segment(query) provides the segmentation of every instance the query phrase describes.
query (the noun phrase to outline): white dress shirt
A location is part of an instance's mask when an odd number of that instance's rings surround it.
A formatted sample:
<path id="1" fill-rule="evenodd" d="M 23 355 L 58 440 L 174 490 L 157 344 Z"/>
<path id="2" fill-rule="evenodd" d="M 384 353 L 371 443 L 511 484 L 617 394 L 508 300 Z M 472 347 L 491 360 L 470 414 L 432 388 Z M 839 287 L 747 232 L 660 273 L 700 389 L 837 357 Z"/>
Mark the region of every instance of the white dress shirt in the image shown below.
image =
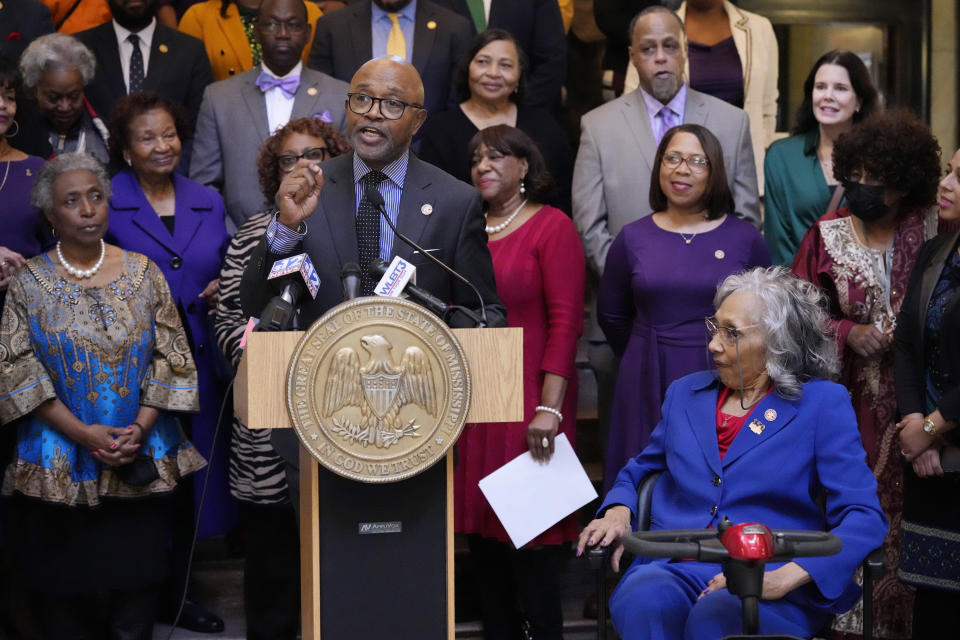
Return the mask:
<path id="1" fill-rule="evenodd" d="M 133 33 L 120 25 L 113 19 L 112 23 L 118 42 L 119 54 L 124 84 L 129 92 L 129 81 L 130 61 L 133 51 L 133 45 L 126 39 Z M 136 33 L 140 39 L 140 49 L 142 54 L 144 69 L 144 77 L 148 75 L 151 45 L 156 26 L 155 17 L 146 27 Z"/>
<path id="2" fill-rule="evenodd" d="M 295 97 L 287 98 L 280 87 L 274 87 L 264 93 L 268 125 L 268 135 L 272 135 L 276 130 L 284 126 L 289 122 L 293 109 Z M 294 75 L 300 75 L 303 67 L 302 62 L 298 62 L 294 68 L 283 76 L 279 76 L 270 70 L 265 63 L 261 63 L 261 70 L 265 73 L 276 78 L 281 79 Z"/>

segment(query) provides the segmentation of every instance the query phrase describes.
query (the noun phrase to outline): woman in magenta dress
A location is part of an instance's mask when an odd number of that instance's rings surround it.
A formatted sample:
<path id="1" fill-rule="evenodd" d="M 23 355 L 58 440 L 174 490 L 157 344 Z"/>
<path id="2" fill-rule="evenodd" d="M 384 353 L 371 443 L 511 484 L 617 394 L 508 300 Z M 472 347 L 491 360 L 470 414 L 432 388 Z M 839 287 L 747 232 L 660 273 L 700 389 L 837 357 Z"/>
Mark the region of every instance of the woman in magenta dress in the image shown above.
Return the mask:
<path id="1" fill-rule="evenodd" d="M 848 207 L 823 215 L 805 235 L 791 268 L 799 276 L 821 287 L 829 298 L 832 322 L 841 356 L 841 382 L 849 389 L 868 463 L 878 481 L 878 494 L 891 526 L 885 541 L 887 571 L 874 588 L 874 634 L 876 638 L 895 639 L 911 638 L 913 588 L 897 580 L 902 512 L 902 464 L 898 435 L 892 349 L 893 333 L 912 269 L 922 245 L 936 232 L 937 218 L 935 208 L 939 170 L 939 147 L 928 127 L 906 112 L 876 113 L 836 141 L 833 154 L 833 174 L 844 186 Z M 860 605 L 835 621 L 835 630 L 857 634 L 862 630 Z"/>
<path id="2" fill-rule="evenodd" d="M 713 313 L 713 297 L 717 286 L 726 276 L 754 266 L 770 266 L 769 254 L 759 231 L 733 213 L 733 198 L 727 184 L 720 144 L 712 133 L 700 125 L 685 124 L 672 128 L 664 135 L 656 154 L 649 200 L 654 213 L 625 226 L 616 237 L 609 252 L 598 290 L 599 323 L 620 362 L 612 412 L 608 449 L 605 464 L 605 488 L 609 490 L 620 469 L 646 446 L 650 433 L 661 418 L 660 409 L 667 387 L 677 378 L 710 367 L 703 319 Z"/>
<path id="3" fill-rule="evenodd" d="M 574 445 L 577 389 L 575 363 L 576 343 L 582 329 L 585 264 L 581 244 L 571 221 L 561 210 L 540 204 L 548 194 L 551 181 L 535 143 L 524 132 L 504 124 L 480 130 L 469 143 L 473 181 L 486 202 L 488 243 L 493 261 L 499 294 L 508 309 L 509 326 L 524 328 L 524 422 L 469 425 L 458 441 L 459 462 L 455 474 L 455 529 L 468 535 L 478 578 L 484 629 L 486 638 L 517 637 L 525 621 L 533 638 L 561 639 L 562 623 L 559 576 L 564 544 L 577 538 L 575 513 L 562 520 L 516 552 L 501 524 L 477 486 L 480 479 L 528 450 L 536 460 L 547 461 L 554 452 L 554 440 L 561 432 Z M 517 596 L 524 612 L 516 611 Z"/>

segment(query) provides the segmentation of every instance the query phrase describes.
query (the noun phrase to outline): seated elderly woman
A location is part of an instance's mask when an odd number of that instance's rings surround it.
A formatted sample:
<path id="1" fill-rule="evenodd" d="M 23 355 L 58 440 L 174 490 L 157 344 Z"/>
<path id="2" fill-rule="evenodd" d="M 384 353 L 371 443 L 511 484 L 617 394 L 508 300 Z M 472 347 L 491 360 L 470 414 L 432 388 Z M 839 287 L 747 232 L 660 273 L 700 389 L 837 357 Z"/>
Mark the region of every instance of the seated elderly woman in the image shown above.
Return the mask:
<path id="1" fill-rule="evenodd" d="M 96 59 L 91 51 L 74 37 L 57 32 L 38 38 L 27 47 L 20 60 L 20 70 L 28 99 L 23 103 L 20 116 L 21 132 L 18 143 L 24 152 L 46 158 L 68 152 L 81 152 L 89 154 L 105 164 L 109 161 L 108 130 L 85 96 L 86 85 L 93 79 L 96 69 Z"/>
<path id="2" fill-rule="evenodd" d="M 174 412 L 195 412 L 198 406 L 196 369 L 168 286 L 159 268 L 146 257 L 105 243 L 111 182 L 101 164 L 86 154 L 68 153 L 51 160 L 40 170 L 32 191 L 32 204 L 42 211 L 58 240 L 54 249 L 28 260 L 10 284 L 0 330 L 0 423 L 17 425 L 17 443 L 13 462 L 7 467 L 3 484 L 8 529 L 24 591 L 39 605 L 44 638 L 124 638 L 148 640 L 152 637 L 157 585 L 167 571 L 168 508 L 161 496 L 170 493 L 182 478 L 206 464 L 181 431 Z"/>
<path id="3" fill-rule="evenodd" d="M 621 539 L 629 534 L 636 517 L 637 487 L 649 473 L 664 472 L 653 491 L 651 529 L 715 528 L 725 515 L 735 523 L 758 522 L 775 529 L 829 530 L 843 541 L 842 551 L 836 556 L 804 558 L 766 568 L 760 611 L 760 633 L 811 636 L 834 614 L 849 609 L 860 596 L 852 574 L 869 552 L 881 544 L 888 525 L 876 496 L 876 482 L 867 466 L 849 397 L 844 387 L 827 381 L 837 370 L 836 346 L 823 329 L 825 318 L 816 288 L 791 276 L 783 268 L 758 268 L 726 277 L 715 294 L 715 316 L 706 320 L 716 374 L 705 371 L 683 377 L 670 386 L 663 407 L 663 417 L 643 452 L 624 467 L 593 521 L 580 534 L 578 554 L 586 547 L 617 545 L 611 560 L 617 570 L 622 552 Z M 624 639 L 712 639 L 740 632 L 740 603 L 726 588 L 719 564 L 640 558 L 624 574 L 609 604 L 614 625 Z"/>

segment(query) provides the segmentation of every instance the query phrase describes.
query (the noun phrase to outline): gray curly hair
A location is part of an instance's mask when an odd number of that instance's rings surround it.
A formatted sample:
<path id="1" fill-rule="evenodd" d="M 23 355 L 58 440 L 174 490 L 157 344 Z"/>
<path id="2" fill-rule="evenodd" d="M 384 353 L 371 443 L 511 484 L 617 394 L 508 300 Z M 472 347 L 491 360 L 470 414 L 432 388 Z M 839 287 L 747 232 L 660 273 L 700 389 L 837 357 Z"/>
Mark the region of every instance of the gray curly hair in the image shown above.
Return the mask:
<path id="1" fill-rule="evenodd" d="M 718 309 L 727 297 L 738 292 L 749 292 L 758 298 L 765 310 L 756 321 L 765 332 L 766 370 L 778 394 L 787 399 L 799 398 L 804 384 L 814 378 L 832 379 L 839 372 L 839 357 L 834 337 L 828 328 L 825 297 L 817 286 L 793 276 L 785 267 L 759 267 L 728 276 L 720 285 L 715 295 L 714 306 Z"/>
<path id="2" fill-rule="evenodd" d="M 87 47 L 74 37 L 59 33 L 52 33 L 38 38 L 31 43 L 22 54 L 19 65 L 24 87 L 29 91 L 33 91 L 37 86 L 43 74 L 51 71 L 67 69 L 76 69 L 81 75 L 85 86 L 93 79 L 96 69 L 96 60 L 93 54 Z"/>
<path id="3" fill-rule="evenodd" d="M 100 183 L 105 198 L 109 199 L 111 195 L 111 181 L 108 173 L 101 163 L 93 156 L 83 153 L 72 152 L 60 155 L 44 164 L 38 173 L 31 191 L 31 204 L 38 209 L 46 213 L 53 210 L 53 197 L 52 186 L 55 179 L 62 174 L 70 171 L 81 170 L 86 170 L 92 173 Z"/>

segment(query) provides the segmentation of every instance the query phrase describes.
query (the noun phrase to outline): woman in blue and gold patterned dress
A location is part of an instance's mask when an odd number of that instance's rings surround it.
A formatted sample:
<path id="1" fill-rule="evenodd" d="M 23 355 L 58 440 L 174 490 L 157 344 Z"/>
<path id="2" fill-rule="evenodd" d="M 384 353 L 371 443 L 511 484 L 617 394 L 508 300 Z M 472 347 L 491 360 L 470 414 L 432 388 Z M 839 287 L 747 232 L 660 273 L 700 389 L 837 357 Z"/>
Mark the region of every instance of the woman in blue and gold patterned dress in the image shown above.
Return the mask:
<path id="1" fill-rule="evenodd" d="M 171 293 L 158 267 L 146 257 L 103 243 L 108 226 L 109 177 L 95 158 L 68 152 L 47 163 L 38 173 L 31 200 L 44 214 L 58 241 L 55 248 L 28 261 L 11 282 L 0 326 L 0 423 L 17 429 L 16 451 L 2 483 L 8 501 L 7 524 L 23 587 L 39 609 L 45 638 L 151 639 L 156 602 L 156 585 L 166 572 L 167 512 L 163 498 L 185 476 L 206 464 L 181 431 L 174 413 L 197 411 L 197 374 Z"/>

